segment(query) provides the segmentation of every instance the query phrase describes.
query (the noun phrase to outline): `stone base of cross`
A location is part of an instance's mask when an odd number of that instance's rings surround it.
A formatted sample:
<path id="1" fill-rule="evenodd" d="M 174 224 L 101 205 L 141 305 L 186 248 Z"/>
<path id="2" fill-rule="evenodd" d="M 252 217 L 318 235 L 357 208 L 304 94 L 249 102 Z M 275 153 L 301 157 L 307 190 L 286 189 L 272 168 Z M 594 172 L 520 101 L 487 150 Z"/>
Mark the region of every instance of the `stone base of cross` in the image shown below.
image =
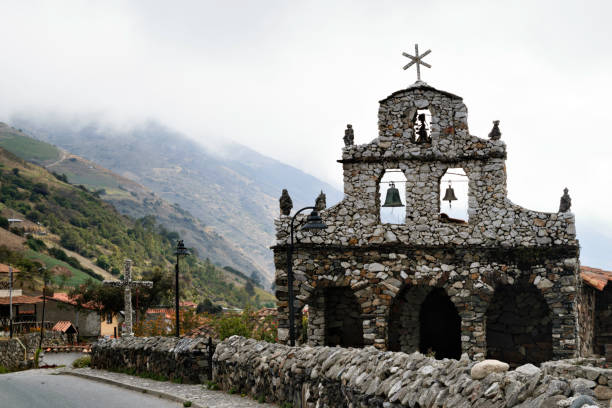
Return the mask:
<path id="1" fill-rule="evenodd" d="M 153 287 L 153 282 L 149 281 L 133 281 L 131 272 L 132 262 L 130 259 L 126 259 L 125 264 L 124 279 L 120 281 L 110 281 L 106 280 L 102 283 L 105 285 L 124 288 L 124 304 L 125 320 L 122 332 L 122 336 L 134 336 L 133 329 L 132 316 L 133 318 L 132 305 L 131 288 L 136 286 L 149 287 Z"/>

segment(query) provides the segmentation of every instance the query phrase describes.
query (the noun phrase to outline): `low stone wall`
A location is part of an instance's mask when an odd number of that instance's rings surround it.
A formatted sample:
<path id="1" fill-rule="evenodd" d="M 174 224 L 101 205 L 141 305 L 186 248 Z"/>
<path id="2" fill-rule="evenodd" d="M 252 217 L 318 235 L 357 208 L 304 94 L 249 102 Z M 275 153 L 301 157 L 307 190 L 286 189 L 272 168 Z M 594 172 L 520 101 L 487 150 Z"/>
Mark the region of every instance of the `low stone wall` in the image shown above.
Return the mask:
<path id="1" fill-rule="evenodd" d="M 34 363 L 34 357 L 40 341 L 40 333 L 29 333 L 13 339 L 8 339 L 0 340 L 0 366 L 10 370 L 26 369 L 32 367 Z M 65 345 L 67 340 L 65 335 L 59 332 L 46 331 L 44 334 L 43 344 L 43 348 L 60 345 Z M 26 347 L 24 360 L 24 348 L 19 344 L 19 340 Z"/>
<path id="2" fill-rule="evenodd" d="M 206 381 L 209 368 L 207 338 L 202 337 L 192 338 L 158 337 L 123 337 L 118 339 L 101 339 L 92 345 L 91 360 L 91 366 L 95 368 L 152 374 L 174 380 L 180 380 L 185 383 L 201 383 Z"/>
<path id="3" fill-rule="evenodd" d="M 612 390 L 607 385 L 609 370 L 598 367 L 600 360 L 571 360 L 548 362 L 540 368 L 527 364 L 510 371 L 505 363 L 480 364 L 473 370 L 477 362 L 470 360 L 465 353 L 460 360 L 436 360 L 418 353 L 384 352 L 372 347 L 353 349 L 329 347 L 292 347 L 233 336 L 218 344 L 214 357 L 214 378 L 222 389 L 248 394 L 255 398 L 264 397 L 269 402 L 290 402 L 294 408 L 307 407 L 383 407 L 388 408 L 411 407 L 556 407 L 559 401 L 569 406 L 572 398 L 583 395 L 600 398 L 599 404 L 608 408 Z M 476 375 L 478 370 L 485 375 Z M 567 368 L 574 365 L 577 369 Z M 502 372 L 494 372 L 496 368 Z"/>

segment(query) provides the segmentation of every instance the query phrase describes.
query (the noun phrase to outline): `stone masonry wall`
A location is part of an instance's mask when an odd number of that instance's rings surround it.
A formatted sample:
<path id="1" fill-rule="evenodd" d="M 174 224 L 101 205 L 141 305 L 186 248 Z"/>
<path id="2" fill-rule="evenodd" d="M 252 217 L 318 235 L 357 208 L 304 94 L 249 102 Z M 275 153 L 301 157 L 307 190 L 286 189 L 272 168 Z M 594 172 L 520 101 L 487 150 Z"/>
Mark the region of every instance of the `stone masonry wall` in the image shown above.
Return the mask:
<path id="1" fill-rule="evenodd" d="M 393 320 L 392 305 L 396 297 L 401 291 L 417 286 L 438 287 L 444 289 L 461 317 L 461 336 L 462 350 L 471 356 L 486 352 L 486 315 L 496 288 L 502 285 L 512 285 L 520 280 L 528 281 L 544 298 L 551 314 L 553 351 L 556 358 L 566 358 L 575 356 L 577 344 L 577 329 L 575 313 L 575 293 L 577 282 L 574 259 L 565 259 L 565 248 L 531 249 L 462 248 L 450 249 L 431 247 L 419 249 L 387 245 L 364 248 L 346 248 L 311 245 L 302 247 L 294 257 L 293 264 L 295 277 L 296 311 L 320 301 L 323 288 L 343 287 L 353 292 L 359 304 L 363 326 L 364 344 L 386 349 L 388 342 L 388 322 Z M 286 340 L 288 309 L 286 272 L 277 269 L 277 292 L 279 312 L 279 340 Z M 311 314 L 309 321 L 309 331 L 316 331 L 319 326 L 324 330 L 324 320 Z M 275 254 L 276 265 L 283 265 L 286 259 L 284 252 L 278 250 Z M 324 345 L 322 337 L 309 337 L 309 345 Z"/>
<path id="2" fill-rule="evenodd" d="M 124 337 L 117 339 L 100 339 L 92 346 L 91 357 L 91 365 L 95 368 L 114 370 L 128 370 L 137 373 L 146 373 L 159 375 L 171 379 L 179 379 L 186 383 L 201 383 L 206 382 L 209 368 L 208 359 L 208 339 L 203 337 L 190 338 L 160 337 Z"/>
<path id="3" fill-rule="evenodd" d="M 40 333 L 30 333 L 18 337 L 22 344 L 26 347 L 25 360 L 24 359 L 24 349 L 16 339 L 6 339 L 0 340 L 0 365 L 10 370 L 29 368 L 33 365 L 33 360 L 40 341 Z M 59 332 L 45 331 L 43 341 L 43 348 L 60 345 L 65 345 L 67 341 L 66 335 Z"/>
<path id="4" fill-rule="evenodd" d="M 551 362 L 545 364 L 542 370 L 528 363 L 511 371 L 494 372 L 484 368 L 476 375 L 475 363 L 464 354 L 460 360 L 435 360 L 419 353 L 383 352 L 373 347 L 354 349 L 331 347 L 291 347 L 232 336 L 218 345 L 214 358 L 214 378 L 223 390 L 232 390 L 271 402 L 289 402 L 295 408 L 323 408 L 350 407 L 387 408 L 443 406 L 457 408 L 480 407 L 519 407 L 523 408 L 567 406 L 578 396 L 591 396 L 595 402 L 607 408 L 612 391 L 606 384 L 612 384 L 612 370 L 600 368 L 601 361 L 578 360 Z M 493 365 L 499 368 L 505 364 L 499 362 Z"/>

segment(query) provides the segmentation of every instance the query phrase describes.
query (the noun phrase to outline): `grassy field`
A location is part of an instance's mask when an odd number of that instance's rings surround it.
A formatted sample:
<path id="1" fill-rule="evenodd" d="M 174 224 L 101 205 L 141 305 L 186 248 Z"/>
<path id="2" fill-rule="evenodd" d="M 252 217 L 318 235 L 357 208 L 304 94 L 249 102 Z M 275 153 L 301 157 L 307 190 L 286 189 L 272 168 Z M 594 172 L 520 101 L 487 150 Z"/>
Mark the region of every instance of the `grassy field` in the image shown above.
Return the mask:
<path id="1" fill-rule="evenodd" d="M 60 151 L 54 146 L 23 135 L 17 130 L 7 127 L 0 127 L 0 146 L 12 152 L 16 155 L 26 160 L 42 164 L 50 163 L 59 159 L 61 155 Z"/>
<path id="2" fill-rule="evenodd" d="M 44 263 L 47 269 L 50 269 L 58 265 L 66 268 L 70 270 L 73 275 L 65 281 L 66 286 L 77 286 L 85 282 L 89 279 L 94 279 L 84 272 L 77 269 L 64 262 L 51 257 L 45 254 L 29 249 L 25 253 L 26 257 L 31 260 L 38 260 Z M 54 284 L 60 284 L 61 280 L 59 276 L 53 276 L 51 279 Z"/>

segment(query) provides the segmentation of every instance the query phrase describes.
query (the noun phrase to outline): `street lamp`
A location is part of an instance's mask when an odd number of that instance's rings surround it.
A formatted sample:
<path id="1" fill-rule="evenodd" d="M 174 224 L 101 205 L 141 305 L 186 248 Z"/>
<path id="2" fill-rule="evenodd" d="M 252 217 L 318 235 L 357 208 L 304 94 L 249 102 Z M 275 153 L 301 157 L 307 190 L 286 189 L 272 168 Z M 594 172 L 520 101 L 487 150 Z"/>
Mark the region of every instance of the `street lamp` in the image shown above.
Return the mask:
<path id="1" fill-rule="evenodd" d="M 316 207 L 311 206 L 309 207 L 305 207 L 297 211 L 295 215 L 292 217 L 290 227 L 290 244 L 287 250 L 287 277 L 288 287 L 289 309 L 289 326 L 290 346 L 295 346 L 295 332 L 294 299 L 293 282 L 294 280 L 292 266 L 292 257 L 294 249 L 294 222 L 297 216 L 304 210 L 312 209 L 312 212 L 307 216 L 306 224 L 302 226 L 302 230 L 318 230 L 328 228 L 322 220 L 317 211 Z"/>
<path id="2" fill-rule="evenodd" d="M 183 240 L 178 240 L 176 250 L 174 254 L 176 255 L 175 276 L 175 307 L 176 337 L 180 337 L 179 316 L 179 266 L 180 256 L 185 256 L 190 254 L 187 249 L 184 245 Z"/>

